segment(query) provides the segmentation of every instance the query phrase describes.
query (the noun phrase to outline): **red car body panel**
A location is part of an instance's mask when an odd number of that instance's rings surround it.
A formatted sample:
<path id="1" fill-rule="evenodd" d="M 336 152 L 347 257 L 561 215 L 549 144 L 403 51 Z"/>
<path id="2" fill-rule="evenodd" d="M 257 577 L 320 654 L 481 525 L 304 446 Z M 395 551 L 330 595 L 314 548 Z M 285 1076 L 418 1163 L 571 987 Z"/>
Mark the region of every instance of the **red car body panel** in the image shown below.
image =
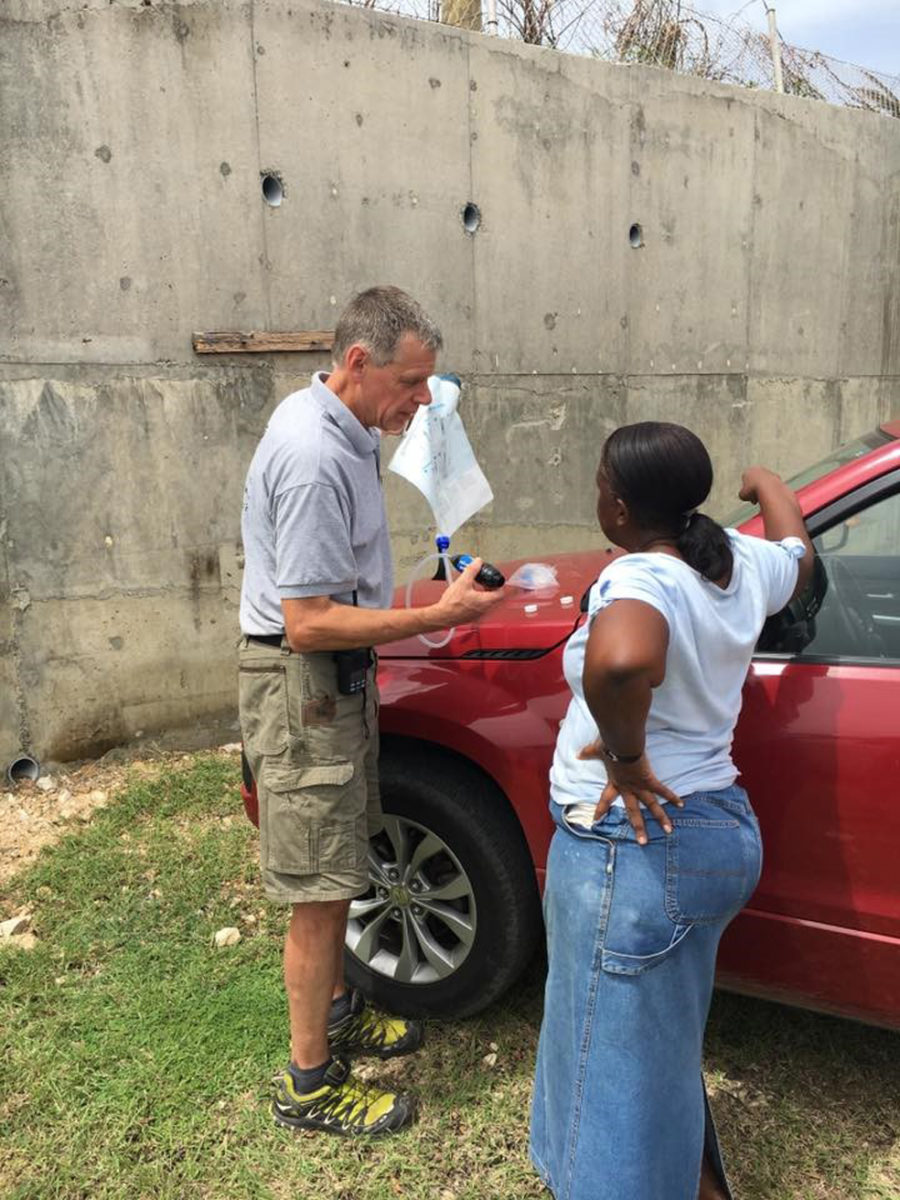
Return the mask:
<path id="1" fill-rule="evenodd" d="M 718 981 L 727 987 L 900 1029 L 900 796 L 900 664 L 813 662 L 785 655 L 758 655 L 750 669 L 733 752 L 763 829 L 764 869 L 757 891 L 722 939 Z M 381 735 L 440 746 L 474 763 L 498 785 L 518 817 L 541 885 L 553 826 L 548 813 L 548 774 L 558 729 L 570 699 L 561 668 L 565 641 L 581 619 L 579 601 L 613 554 L 598 550 L 549 557 L 556 567 L 559 589 L 541 594 L 509 588 L 502 604 L 480 625 L 457 629 L 449 646 L 432 650 L 415 637 L 380 648 Z M 806 518 L 859 488 L 900 468 L 900 420 L 881 427 L 892 441 L 836 469 L 797 493 Z M 444 585 L 426 581 L 416 585 L 413 603 L 429 603 Z M 760 517 L 741 525 L 744 533 L 763 535 Z M 255 795 L 243 789 L 249 815 L 254 816 Z M 502 564 L 507 573 L 520 564 Z"/>
<path id="2" fill-rule="evenodd" d="M 764 873 L 750 904 L 727 931 L 719 955 L 719 983 L 732 988 L 900 1028 L 900 813 L 896 782 L 900 777 L 900 667 L 817 663 L 775 656 L 756 659 L 749 675 L 735 741 L 735 758 L 764 830 Z M 457 631 L 451 647 L 433 651 L 414 638 L 381 648 L 382 733 L 440 745 L 477 764 L 497 783 L 516 812 L 542 882 L 552 825 L 547 811 L 548 773 L 558 726 L 570 698 L 562 676 L 562 648 L 572 627 L 558 598 L 571 594 L 575 605 L 612 556 L 601 550 L 553 557 L 561 587 L 548 600 L 513 589 L 488 623 Z M 797 494 L 807 518 L 857 488 L 900 467 L 899 439 L 836 469 Z M 465 659 L 461 654 L 545 648 L 545 656 L 530 660 Z M 413 602 L 426 603 L 442 584 L 419 584 Z M 762 520 L 757 516 L 744 524 L 741 531 L 762 536 Z M 888 436 L 900 439 L 900 420 L 883 427 Z M 537 598 L 538 613 L 526 615 L 525 604 Z"/>
<path id="3" fill-rule="evenodd" d="M 758 656 L 748 676 L 734 747 L 735 759 L 759 817 L 764 837 L 764 870 L 757 892 L 724 936 L 719 957 L 719 982 L 744 990 L 900 1028 L 900 878 L 896 863 L 900 837 L 900 809 L 897 802 L 900 764 L 900 667 L 861 663 L 819 663 L 790 658 Z M 896 441 L 838 468 L 798 494 L 806 517 L 900 467 L 900 441 Z M 742 526 L 746 533 L 762 534 L 759 517 Z M 900 438 L 900 420 L 882 427 L 892 438 Z"/>
<path id="4" fill-rule="evenodd" d="M 751 905 L 736 918 L 722 939 L 717 964 L 717 984 L 728 989 L 895 1029 L 900 1028 L 900 996 L 898 990 L 900 943 L 897 938 L 883 938 L 759 911 Z"/>
<path id="5" fill-rule="evenodd" d="M 553 824 L 548 811 L 547 771 L 567 702 L 560 652 L 532 661 L 466 661 L 449 664 L 421 663 L 410 669 L 409 663 L 380 660 L 379 685 L 382 702 L 380 725 L 382 736 L 396 735 L 440 746 L 474 763 L 492 779 L 508 799 L 521 824 L 533 860 L 542 877 Z M 523 666 L 530 672 L 527 695 L 521 685 Z"/>
<path id="6" fill-rule="evenodd" d="M 719 959 L 719 981 L 747 990 L 900 1028 L 900 879 L 896 864 L 900 827 L 896 780 L 900 777 L 900 741 L 897 730 L 900 695 L 900 668 L 758 660 L 751 669 L 735 741 L 735 758 L 761 824 L 764 846 L 764 871 L 755 895 L 724 936 Z"/>

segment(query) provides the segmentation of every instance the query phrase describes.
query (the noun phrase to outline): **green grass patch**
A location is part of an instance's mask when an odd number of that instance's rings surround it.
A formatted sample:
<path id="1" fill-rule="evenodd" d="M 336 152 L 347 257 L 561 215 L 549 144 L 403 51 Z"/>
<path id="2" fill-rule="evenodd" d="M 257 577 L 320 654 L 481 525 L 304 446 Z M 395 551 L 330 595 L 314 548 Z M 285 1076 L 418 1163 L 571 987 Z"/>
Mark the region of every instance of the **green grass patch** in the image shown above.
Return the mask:
<path id="1" fill-rule="evenodd" d="M 363 1145 L 275 1128 L 268 1109 L 268 1079 L 287 1057 L 287 1021 L 279 971 L 284 914 L 264 904 L 257 880 L 254 833 L 241 814 L 235 760 L 208 754 L 152 780 L 136 780 L 88 826 L 71 834 L 7 887 L 2 909 L 27 902 L 40 941 L 32 951 L 0 948 L 0 1195 L 11 1200 L 166 1200 L 185 1197 L 353 1200 L 527 1200 L 546 1195 L 527 1162 L 527 1116 L 541 1003 L 541 965 L 535 962 L 521 987 L 486 1014 L 465 1023 L 431 1023 L 425 1050 L 411 1059 L 363 1067 L 369 1077 L 416 1091 L 423 1102 L 419 1123 L 396 1138 Z M 710 1025 L 708 1068 L 720 1130 L 738 1195 L 743 1200 L 879 1200 L 900 1195 L 900 1077 L 896 1035 L 735 997 L 717 996 Z M 216 950 L 212 935 L 225 924 L 242 929 L 239 945 Z M 496 1064 L 484 1062 L 496 1043 Z"/>

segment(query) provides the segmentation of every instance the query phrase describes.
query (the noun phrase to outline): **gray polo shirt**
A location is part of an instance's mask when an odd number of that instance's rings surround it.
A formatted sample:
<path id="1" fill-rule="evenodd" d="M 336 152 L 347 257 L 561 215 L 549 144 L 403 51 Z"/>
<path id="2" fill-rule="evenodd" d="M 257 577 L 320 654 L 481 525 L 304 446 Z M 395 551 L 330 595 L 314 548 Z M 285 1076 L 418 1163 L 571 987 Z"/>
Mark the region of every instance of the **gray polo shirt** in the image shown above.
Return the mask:
<path id="1" fill-rule="evenodd" d="M 379 468 L 380 432 L 365 428 L 325 383 L 327 373 L 314 375 L 310 387 L 287 396 L 275 410 L 251 462 L 244 490 L 242 533 L 245 559 L 239 621 L 243 634 L 274 634 L 284 629 L 280 599 L 325 596 L 349 604 L 355 589 L 360 607 L 389 608 L 392 602 L 393 578 L 390 547 Z"/>

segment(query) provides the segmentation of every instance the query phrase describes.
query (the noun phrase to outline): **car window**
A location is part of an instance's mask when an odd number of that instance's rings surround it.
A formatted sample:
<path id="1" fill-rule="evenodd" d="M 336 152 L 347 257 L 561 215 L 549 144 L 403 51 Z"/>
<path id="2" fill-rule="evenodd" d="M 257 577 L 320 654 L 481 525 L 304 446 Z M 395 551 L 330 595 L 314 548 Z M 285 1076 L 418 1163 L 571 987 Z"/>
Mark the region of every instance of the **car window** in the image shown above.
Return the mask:
<path id="1" fill-rule="evenodd" d="M 837 448 L 824 458 L 785 481 L 795 491 L 822 478 L 827 474 L 859 458 L 891 440 L 890 436 L 881 430 L 874 430 Z M 728 513 L 719 523 L 728 528 L 737 527 L 750 519 L 760 511 L 757 505 L 743 503 Z"/>
<path id="2" fill-rule="evenodd" d="M 880 498 L 832 524 L 813 539 L 820 564 L 818 596 L 821 603 L 814 615 L 802 614 L 806 622 L 802 645 L 798 645 L 796 622 L 784 622 L 781 637 L 764 648 L 796 654 L 800 657 L 893 660 L 900 663 L 900 491 Z M 794 639 L 791 645 L 791 625 Z"/>

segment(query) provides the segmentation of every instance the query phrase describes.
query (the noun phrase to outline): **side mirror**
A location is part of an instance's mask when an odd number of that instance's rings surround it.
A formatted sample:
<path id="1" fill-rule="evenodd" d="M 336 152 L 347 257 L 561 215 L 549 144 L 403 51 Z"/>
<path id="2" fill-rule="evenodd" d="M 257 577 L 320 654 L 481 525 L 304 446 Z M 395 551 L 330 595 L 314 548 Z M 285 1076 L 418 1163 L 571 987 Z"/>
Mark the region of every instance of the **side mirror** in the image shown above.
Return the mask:
<path id="1" fill-rule="evenodd" d="M 828 554 L 837 553 L 845 547 L 848 541 L 850 533 L 850 525 L 846 520 L 824 532 L 818 539 L 823 553 Z"/>

